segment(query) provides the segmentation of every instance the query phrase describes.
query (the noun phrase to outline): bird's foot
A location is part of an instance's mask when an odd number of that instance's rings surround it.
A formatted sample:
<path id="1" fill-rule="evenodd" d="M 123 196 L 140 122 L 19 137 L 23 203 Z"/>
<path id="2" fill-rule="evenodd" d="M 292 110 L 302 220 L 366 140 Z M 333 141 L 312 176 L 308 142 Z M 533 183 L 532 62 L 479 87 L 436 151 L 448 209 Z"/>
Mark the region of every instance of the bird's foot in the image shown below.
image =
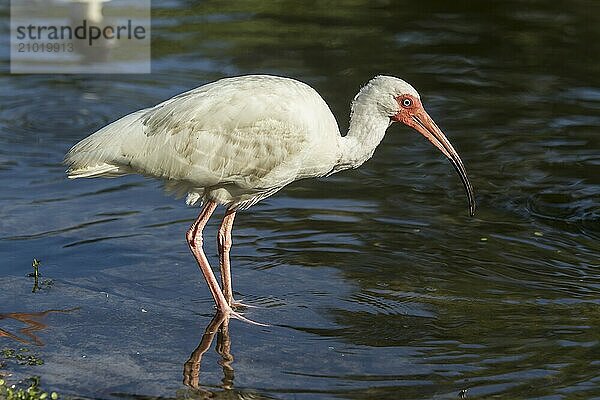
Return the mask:
<path id="1" fill-rule="evenodd" d="M 260 323 L 249 319 L 243 316 L 242 314 L 232 310 L 230 314 L 230 317 L 232 317 L 244 322 L 251 323 L 249 324 L 266 327 L 271 326 L 268 324 Z"/>
<path id="2" fill-rule="evenodd" d="M 260 308 L 257 306 L 251 305 L 244 303 L 240 301 L 237 301 L 232 298 L 229 301 L 230 306 L 235 310 L 239 309 L 256 308 Z"/>
<path id="3" fill-rule="evenodd" d="M 236 311 L 230 306 L 226 306 L 228 307 L 225 309 L 217 309 L 221 312 L 227 317 L 230 318 L 234 318 L 244 322 L 246 322 L 254 325 L 267 327 L 270 326 L 270 325 L 257 322 L 249 319 L 244 316 L 243 315 L 243 314 Z"/>

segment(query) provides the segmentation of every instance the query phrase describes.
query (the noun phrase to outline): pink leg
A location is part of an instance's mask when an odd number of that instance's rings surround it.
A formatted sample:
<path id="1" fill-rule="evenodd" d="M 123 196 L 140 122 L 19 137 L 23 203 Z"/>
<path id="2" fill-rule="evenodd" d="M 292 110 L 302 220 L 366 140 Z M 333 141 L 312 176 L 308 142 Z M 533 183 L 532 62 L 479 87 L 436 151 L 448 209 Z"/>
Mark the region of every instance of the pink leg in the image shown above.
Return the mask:
<path id="1" fill-rule="evenodd" d="M 229 316 L 236 318 L 243 321 L 258 325 L 267 326 L 253 321 L 252 321 L 233 311 L 223 293 L 204 253 L 202 247 L 202 232 L 207 223 L 217 206 L 215 202 L 209 200 L 204 207 L 196 220 L 189 229 L 186 234 L 186 238 L 189 246 L 205 278 L 216 304 L 218 310 Z M 233 222 L 233 218 L 231 218 L 231 226 Z M 230 226 L 229 232 L 232 230 Z M 228 291 L 231 292 L 231 287 Z"/>
<path id="2" fill-rule="evenodd" d="M 250 308 L 254 307 L 234 300 L 233 297 L 231 272 L 230 263 L 230 251 L 232 244 L 232 231 L 235 215 L 235 211 L 231 210 L 227 210 L 220 227 L 217 238 L 218 247 L 220 262 L 221 278 L 223 293 L 229 305 L 233 308 L 237 308 L 241 307 L 246 308 Z"/>
<path id="3" fill-rule="evenodd" d="M 232 244 L 232 238 L 231 233 L 235 216 L 235 211 L 227 210 L 224 217 L 218 232 L 217 240 L 220 262 L 221 276 L 221 280 L 224 296 L 230 306 L 234 304 L 232 289 L 231 273 L 230 268 L 230 259 L 229 255 Z"/>
<path id="4" fill-rule="evenodd" d="M 216 304 L 218 310 L 227 313 L 231 313 L 231 308 L 221 290 L 202 248 L 202 232 L 212 214 L 218 205 L 214 202 L 209 200 L 204 207 L 196 220 L 189 229 L 186 234 L 186 238 L 189 246 L 204 276 Z"/>

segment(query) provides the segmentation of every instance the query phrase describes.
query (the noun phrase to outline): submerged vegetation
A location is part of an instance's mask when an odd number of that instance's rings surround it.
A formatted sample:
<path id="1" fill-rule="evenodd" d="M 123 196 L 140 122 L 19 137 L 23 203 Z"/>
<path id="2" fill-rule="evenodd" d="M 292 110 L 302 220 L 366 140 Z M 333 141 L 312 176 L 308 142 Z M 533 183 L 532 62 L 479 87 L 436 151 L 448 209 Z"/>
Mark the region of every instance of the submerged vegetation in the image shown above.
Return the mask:
<path id="1" fill-rule="evenodd" d="M 44 361 L 36 354 L 32 354 L 28 348 L 21 348 L 17 350 L 9 348 L 5 348 L 0 351 L 3 360 L 15 360 L 18 364 L 23 365 L 35 366 L 44 364 Z M 0 368 L 2 365 L 0 363 Z"/>
<path id="2" fill-rule="evenodd" d="M 39 288 L 39 269 L 40 261 L 35 258 L 32 260 L 33 273 L 28 276 L 34 276 L 34 285 L 32 289 L 32 292 L 36 292 Z"/>
<path id="3" fill-rule="evenodd" d="M 56 392 L 46 392 L 40 388 L 40 378 L 36 376 L 21 380 L 15 383 L 10 383 L 7 379 L 10 374 L 2 371 L 6 366 L 9 360 L 13 360 L 20 365 L 34 366 L 41 365 L 45 362 L 36 354 L 31 353 L 29 349 L 25 348 L 16 349 L 5 348 L 0 351 L 0 400 L 43 400 L 48 399 L 57 400 L 59 396 Z"/>
<path id="4" fill-rule="evenodd" d="M 59 397 L 56 392 L 49 393 L 39 388 L 40 381 L 39 377 L 35 376 L 30 378 L 29 378 L 12 385 L 8 383 L 4 379 L 0 378 L 0 400 L 44 400 L 48 399 L 57 400 Z"/>
<path id="5" fill-rule="evenodd" d="M 34 353 L 27 347 L 22 347 L 17 349 L 11 348 L 2 348 L 0 351 L 0 400 L 57 400 L 59 397 L 56 392 L 46 392 L 40 388 L 40 376 L 34 376 L 14 382 L 10 382 L 9 378 L 12 374 L 6 371 L 7 366 L 12 362 L 22 366 L 36 366 L 43 365 L 44 361 L 38 354 Z M 40 283 L 40 278 L 39 267 L 41 263 L 38 259 L 34 258 L 32 264 L 33 272 L 27 275 L 34 278 L 34 283 L 32 291 L 34 293 L 44 287 L 49 287 L 54 282 L 49 278 Z"/>
<path id="6" fill-rule="evenodd" d="M 32 290 L 32 294 L 44 288 L 50 287 L 53 283 L 53 279 L 46 279 L 40 283 L 40 275 L 39 268 L 42 262 L 34 257 L 32 264 L 33 272 L 27 275 L 34 278 L 34 282 Z"/>

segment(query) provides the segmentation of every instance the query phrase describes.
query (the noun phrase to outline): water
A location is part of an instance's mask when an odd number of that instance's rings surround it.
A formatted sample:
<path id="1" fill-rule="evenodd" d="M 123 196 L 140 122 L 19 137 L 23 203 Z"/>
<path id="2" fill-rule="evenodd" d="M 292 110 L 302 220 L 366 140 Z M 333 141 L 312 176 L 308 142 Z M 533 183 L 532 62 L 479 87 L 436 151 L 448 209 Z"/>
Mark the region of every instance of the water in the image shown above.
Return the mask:
<path id="1" fill-rule="evenodd" d="M 599 275 L 600 259 L 600 6 L 594 1 L 449 2 L 424 0 L 409 6 L 385 1 L 316 2 L 309 7 L 293 1 L 225 3 L 172 1 L 155 4 L 153 11 L 153 74 L 137 76 L 11 76 L 7 72 L 7 52 L 2 52 L 0 127 L 0 329 L 21 338 L 0 337 L 0 347 L 28 346 L 45 360 L 43 367 L 6 366 L 16 375 L 41 375 L 45 388 L 87 398 L 194 397 L 285 399 L 456 399 L 465 388 L 467 398 L 600 399 Z M 233 255 L 234 288 L 238 298 L 261 307 L 247 311 L 248 317 L 272 326 L 258 327 L 234 321 L 201 358 L 198 390 L 182 385 L 184 366 L 193 352 L 197 360 L 211 336 L 202 337 L 213 316 L 212 299 L 187 248 L 183 234 L 198 212 L 163 194 L 158 183 L 135 176 L 110 180 L 66 181 L 61 159 L 74 142 L 118 117 L 219 77 L 251 73 L 271 73 L 296 77 L 314 86 L 331 106 L 343 130 L 347 128 L 349 102 L 361 84 L 379 72 L 403 77 L 417 87 L 429 112 L 449 136 L 465 162 L 476 192 L 478 213 L 468 218 L 465 194 L 453 168 L 423 138 L 404 127 L 393 126 L 371 160 L 360 169 L 317 180 L 298 182 L 236 218 Z M 33 257 L 42 259 L 42 277 L 54 283 L 33 295 L 28 274 Z M 206 252 L 215 264 L 217 217 L 207 227 Z M 2 5 L 2 40 L 6 49 L 8 9 Z M 29 336 L 19 329 L 36 326 Z"/>

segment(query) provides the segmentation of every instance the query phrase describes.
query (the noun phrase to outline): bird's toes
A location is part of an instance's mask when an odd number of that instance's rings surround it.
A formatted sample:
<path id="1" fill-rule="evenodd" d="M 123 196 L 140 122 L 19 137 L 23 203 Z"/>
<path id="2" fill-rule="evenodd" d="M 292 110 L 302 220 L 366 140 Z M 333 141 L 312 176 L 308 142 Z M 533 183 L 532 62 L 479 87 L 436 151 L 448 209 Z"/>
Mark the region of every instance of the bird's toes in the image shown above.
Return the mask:
<path id="1" fill-rule="evenodd" d="M 236 301 L 232 299 L 232 300 L 230 303 L 231 306 L 234 310 L 252 308 L 259 308 L 259 307 L 254 305 L 250 305 L 240 301 Z"/>
<path id="2" fill-rule="evenodd" d="M 242 314 L 232 310 L 229 314 L 230 317 L 237 319 L 241 321 L 249 323 L 253 325 L 261 326 L 266 327 L 270 326 L 270 325 L 262 323 L 257 322 L 249 319 L 243 316 Z"/>

